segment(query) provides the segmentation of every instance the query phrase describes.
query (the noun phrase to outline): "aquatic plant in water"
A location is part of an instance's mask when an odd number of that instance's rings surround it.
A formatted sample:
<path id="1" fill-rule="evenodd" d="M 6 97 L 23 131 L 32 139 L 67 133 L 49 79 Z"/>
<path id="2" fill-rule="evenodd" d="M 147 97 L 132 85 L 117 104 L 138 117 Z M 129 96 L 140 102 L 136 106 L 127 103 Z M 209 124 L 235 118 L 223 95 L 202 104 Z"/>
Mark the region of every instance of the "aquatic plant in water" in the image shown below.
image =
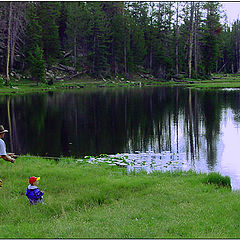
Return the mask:
<path id="1" fill-rule="evenodd" d="M 182 153 L 173 153 L 166 151 L 159 153 L 150 152 L 142 153 L 136 151 L 136 153 L 125 153 L 113 155 L 101 154 L 97 156 L 86 156 L 81 160 L 77 160 L 78 163 L 102 164 L 107 164 L 112 166 L 115 165 L 128 168 L 128 171 L 138 171 L 143 170 L 149 173 L 153 171 L 166 171 L 187 170 L 185 164 L 184 159 Z"/>

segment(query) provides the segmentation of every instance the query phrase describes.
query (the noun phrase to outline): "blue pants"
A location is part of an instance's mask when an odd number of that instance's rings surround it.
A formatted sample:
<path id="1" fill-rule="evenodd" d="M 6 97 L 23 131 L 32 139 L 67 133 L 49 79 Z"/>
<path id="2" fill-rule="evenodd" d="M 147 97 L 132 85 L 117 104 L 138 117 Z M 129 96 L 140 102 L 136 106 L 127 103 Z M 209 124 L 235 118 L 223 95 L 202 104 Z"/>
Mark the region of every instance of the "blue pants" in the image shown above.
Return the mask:
<path id="1" fill-rule="evenodd" d="M 30 203 L 33 205 L 37 204 L 38 203 L 42 203 L 43 202 L 42 198 L 43 199 L 42 197 L 38 199 L 31 199 L 29 198 Z"/>

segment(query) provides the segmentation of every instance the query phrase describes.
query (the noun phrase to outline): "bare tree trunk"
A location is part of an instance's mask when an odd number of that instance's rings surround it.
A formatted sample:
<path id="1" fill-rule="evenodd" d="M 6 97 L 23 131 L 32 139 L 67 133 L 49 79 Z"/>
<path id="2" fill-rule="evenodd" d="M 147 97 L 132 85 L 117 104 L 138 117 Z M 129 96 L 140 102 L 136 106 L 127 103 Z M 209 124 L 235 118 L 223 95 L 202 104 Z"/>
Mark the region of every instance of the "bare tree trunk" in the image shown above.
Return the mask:
<path id="1" fill-rule="evenodd" d="M 150 45 L 151 43 L 150 48 L 150 58 L 149 63 L 150 73 L 151 75 L 153 71 L 152 67 L 153 63 L 153 53 L 152 40 L 151 41 Z"/>
<path id="2" fill-rule="evenodd" d="M 8 27 L 8 33 L 7 50 L 7 54 L 6 71 L 6 86 L 9 86 L 10 79 L 9 76 L 9 71 L 10 55 L 10 51 L 11 33 L 12 17 L 12 2 L 9 2 L 9 10 Z"/>
<path id="3" fill-rule="evenodd" d="M 152 27 L 153 23 L 152 21 L 153 17 L 152 15 L 153 13 L 154 3 L 151 3 L 151 9 L 152 9 L 150 20 L 150 39 L 151 37 L 150 42 L 150 51 L 149 60 L 149 64 L 150 74 L 152 74 L 152 70 L 153 58 L 153 53 L 152 38 Z"/>
<path id="4" fill-rule="evenodd" d="M 74 35 L 74 66 L 76 72 L 77 62 L 77 41 L 76 32 Z"/>
<path id="5" fill-rule="evenodd" d="M 11 45 L 10 52 L 10 72 L 13 68 L 14 59 L 15 53 L 14 51 L 15 47 L 15 42 L 13 41 L 13 37 L 12 35 L 11 40 L 10 47 Z"/>
<path id="6" fill-rule="evenodd" d="M 189 42 L 189 48 L 188 65 L 188 78 L 191 78 L 192 76 L 192 60 L 193 44 L 193 33 L 194 25 L 193 21 L 194 15 L 195 3 L 193 2 L 191 2 L 191 10 L 190 21 L 190 25 Z"/>
<path id="7" fill-rule="evenodd" d="M 179 4 L 177 1 L 177 6 L 176 13 L 177 13 L 176 20 L 176 50 L 175 48 L 176 54 L 176 77 L 178 77 L 179 73 L 179 25 L 178 27 L 179 22 L 178 24 L 179 18 L 179 7 L 178 3 Z"/>
<path id="8" fill-rule="evenodd" d="M 16 9 L 12 11 L 12 18 L 14 22 L 12 22 L 11 30 L 10 45 L 11 46 L 10 49 L 10 72 L 13 68 L 14 61 L 15 55 L 15 49 L 17 38 L 17 36 L 19 21 L 17 20 L 16 11 L 19 11 L 19 9 Z"/>
<path id="9" fill-rule="evenodd" d="M 127 71 L 127 47 L 126 44 L 127 46 L 126 40 L 127 42 L 126 37 L 125 35 L 124 44 L 124 71 L 126 75 Z"/>
<path id="10" fill-rule="evenodd" d="M 124 52 L 124 73 L 127 74 L 127 37 L 129 36 L 128 33 L 127 24 L 125 19 L 125 29 L 124 44 L 124 50 L 123 48 Z"/>
<path id="11" fill-rule="evenodd" d="M 95 62 L 96 48 L 96 33 L 94 33 L 94 44 L 93 48 L 94 50 L 93 57 L 92 68 L 92 72 L 96 71 L 95 70 Z"/>
<path id="12" fill-rule="evenodd" d="M 122 2 L 122 11 L 124 18 L 124 36 L 123 51 L 123 61 L 124 73 L 127 74 L 127 35 L 128 37 L 127 30 L 127 25 L 125 16 L 124 11 L 125 13 L 124 8 L 124 2 Z"/>
<path id="13" fill-rule="evenodd" d="M 17 54 L 21 54 L 20 49 L 22 44 L 23 46 L 24 44 L 22 37 L 23 33 L 24 35 L 26 19 L 25 12 L 27 3 L 19 2 L 11 2 L 11 15 L 10 26 L 7 27 L 10 29 L 10 53 L 9 62 L 10 60 L 9 66 L 9 70 L 10 72 L 13 68 L 16 53 Z M 10 15 L 10 10 L 9 13 Z"/>
<path id="14" fill-rule="evenodd" d="M 197 6 L 195 10 L 195 16 L 194 33 L 194 68 L 195 74 L 198 74 L 198 32 L 199 16 L 199 3 L 197 3 Z"/>

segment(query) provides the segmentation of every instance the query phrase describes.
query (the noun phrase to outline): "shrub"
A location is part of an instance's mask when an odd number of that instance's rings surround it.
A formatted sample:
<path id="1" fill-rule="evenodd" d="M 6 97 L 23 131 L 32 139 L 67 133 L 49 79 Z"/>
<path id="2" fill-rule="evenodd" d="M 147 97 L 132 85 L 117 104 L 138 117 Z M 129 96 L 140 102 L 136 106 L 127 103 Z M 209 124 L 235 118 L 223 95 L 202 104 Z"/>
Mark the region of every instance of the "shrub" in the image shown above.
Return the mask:
<path id="1" fill-rule="evenodd" d="M 203 182 L 207 184 L 214 184 L 220 187 L 227 187 L 231 188 L 231 181 L 229 176 L 223 176 L 219 173 L 213 172 L 211 173 L 209 173 L 206 177 Z"/>

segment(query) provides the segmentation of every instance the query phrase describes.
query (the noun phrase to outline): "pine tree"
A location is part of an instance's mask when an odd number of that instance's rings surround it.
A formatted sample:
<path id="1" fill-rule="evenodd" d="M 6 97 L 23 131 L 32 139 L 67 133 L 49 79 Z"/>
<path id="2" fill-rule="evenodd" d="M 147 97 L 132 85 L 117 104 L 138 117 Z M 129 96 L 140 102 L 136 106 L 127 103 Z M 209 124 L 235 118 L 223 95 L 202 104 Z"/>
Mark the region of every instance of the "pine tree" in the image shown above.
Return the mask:
<path id="1" fill-rule="evenodd" d="M 127 35 L 125 31 L 125 19 L 124 15 L 123 10 L 121 10 L 115 14 L 112 18 L 112 37 L 111 52 L 112 68 L 112 72 L 115 74 L 124 72 L 124 51 L 125 41 L 127 37 Z"/>
<path id="2" fill-rule="evenodd" d="M 33 52 L 35 49 L 37 45 L 42 47 L 43 44 L 42 39 L 42 28 L 39 23 L 39 17 L 37 14 L 38 3 L 30 3 L 28 7 L 27 16 L 26 34 L 25 43 L 25 52 L 27 65 L 31 63 L 28 60 L 28 52 Z"/>
<path id="3" fill-rule="evenodd" d="M 68 2 L 70 3 L 66 3 L 66 7 L 68 18 L 67 17 L 66 29 L 66 33 L 68 37 L 68 42 L 67 46 L 69 51 L 71 49 L 73 53 L 73 65 L 77 71 L 77 67 L 79 68 L 78 70 L 80 70 L 84 64 L 82 63 L 86 60 L 79 56 L 85 56 L 86 48 L 86 42 L 88 30 L 89 26 L 88 27 L 89 17 L 89 13 L 85 3 L 81 2 Z"/>
<path id="4" fill-rule="evenodd" d="M 39 18 L 37 14 L 38 4 L 36 3 L 30 3 L 28 7 L 27 18 L 26 34 L 25 51 L 26 70 L 30 72 L 32 79 L 36 81 L 37 83 L 46 81 L 45 80 L 45 62 L 43 59 L 43 53 L 42 48 L 43 44 L 42 37 L 42 28 L 39 23 Z"/>
<path id="5" fill-rule="evenodd" d="M 91 71 L 94 75 L 99 76 L 105 75 L 109 73 L 109 66 L 108 59 L 110 46 L 111 42 L 110 35 L 110 26 L 109 28 L 110 23 L 103 9 L 104 3 L 98 2 L 90 2 L 88 3 L 90 14 L 90 19 L 89 24 L 90 28 L 88 33 L 88 37 L 90 40 L 88 43 L 89 51 L 90 49 L 88 58 L 91 65 Z"/>
<path id="6" fill-rule="evenodd" d="M 137 71 L 137 66 L 142 66 L 146 52 L 145 45 L 144 33 L 143 31 L 137 23 L 133 21 L 131 25 L 131 31 L 130 52 L 131 50 L 130 55 L 132 56 L 133 64 L 134 68 L 130 70 L 132 71 Z"/>
<path id="7" fill-rule="evenodd" d="M 39 2 L 38 5 L 38 11 L 37 13 L 39 18 L 39 22 L 42 29 L 42 38 L 44 54 L 44 57 L 46 61 L 47 67 L 56 61 L 60 54 L 60 46 L 59 33 L 58 29 L 59 29 L 58 23 L 60 14 L 60 2 Z"/>
<path id="8" fill-rule="evenodd" d="M 175 55 L 174 32 L 172 30 L 173 7 L 172 3 L 159 2 L 156 11 L 156 20 L 154 29 L 153 50 L 153 72 L 155 76 L 165 79 L 169 77 L 170 74 L 172 74 L 175 68 L 175 63 L 174 59 Z"/>
<path id="9" fill-rule="evenodd" d="M 148 4 L 144 2 L 134 2 L 130 4 L 130 13 L 132 17 L 131 16 L 130 29 L 130 59 L 132 59 L 132 64 L 131 62 L 132 67 L 131 71 L 135 71 L 137 70 L 137 66 L 143 66 L 145 57 L 147 52 L 146 49 L 146 43 L 145 34 L 147 30 L 149 24 L 148 11 Z"/>
<path id="10" fill-rule="evenodd" d="M 125 28 L 126 19 L 125 14 L 125 3 L 123 2 L 104 2 L 103 9 L 106 15 L 110 22 L 109 27 L 109 40 L 110 45 L 108 58 L 108 62 L 110 66 L 110 70 L 112 74 L 123 73 L 124 71 L 125 62 L 124 53 L 125 41 L 128 36 L 127 32 Z"/>
<path id="11" fill-rule="evenodd" d="M 43 52 L 41 48 L 37 45 L 34 50 L 34 51 L 29 53 L 29 60 L 31 61 L 30 70 L 32 77 L 32 79 L 36 81 L 38 86 L 39 81 L 40 82 L 45 82 L 45 62 L 43 58 Z"/>
<path id="12" fill-rule="evenodd" d="M 180 77 L 185 71 L 185 76 L 194 77 L 209 76 L 213 71 L 240 72 L 240 44 L 239 40 L 240 32 L 240 24 L 236 21 L 232 27 L 227 26 L 223 27 L 220 23 L 220 4 L 216 2 L 183 2 L 179 3 L 171 2 L 105 2 L 6 2 L 0 3 L 0 62 L 1 72 L 7 73 L 7 80 L 9 84 L 9 72 L 13 69 L 20 69 L 25 62 L 24 69 L 30 71 L 32 58 L 42 60 L 41 55 L 42 50 L 47 67 L 58 62 L 73 65 L 77 71 L 84 71 L 96 76 L 105 76 L 111 74 L 127 74 L 142 70 L 148 71 L 156 77 L 167 79 L 176 76 Z M 65 58 L 59 58 L 63 51 Z M 28 20 L 25 27 L 25 16 Z M 24 45 L 24 55 L 22 50 Z"/>
<path id="13" fill-rule="evenodd" d="M 216 61 L 219 54 L 219 36 L 221 32 L 222 28 L 220 22 L 219 7 L 220 7 L 219 3 L 215 2 L 207 2 L 204 7 L 207 11 L 207 15 L 204 26 L 203 25 L 203 30 L 201 42 L 202 46 L 202 57 L 203 63 L 207 76 L 210 76 L 211 72 L 215 70 L 216 65 Z"/>
<path id="14" fill-rule="evenodd" d="M 60 14 L 58 22 L 59 30 L 59 35 L 61 50 L 64 50 L 66 48 L 67 40 L 68 37 L 66 32 L 67 26 L 67 21 L 68 17 L 67 12 L 67 5 L 70 3 L 62 1 L 61 4 Z"/>

